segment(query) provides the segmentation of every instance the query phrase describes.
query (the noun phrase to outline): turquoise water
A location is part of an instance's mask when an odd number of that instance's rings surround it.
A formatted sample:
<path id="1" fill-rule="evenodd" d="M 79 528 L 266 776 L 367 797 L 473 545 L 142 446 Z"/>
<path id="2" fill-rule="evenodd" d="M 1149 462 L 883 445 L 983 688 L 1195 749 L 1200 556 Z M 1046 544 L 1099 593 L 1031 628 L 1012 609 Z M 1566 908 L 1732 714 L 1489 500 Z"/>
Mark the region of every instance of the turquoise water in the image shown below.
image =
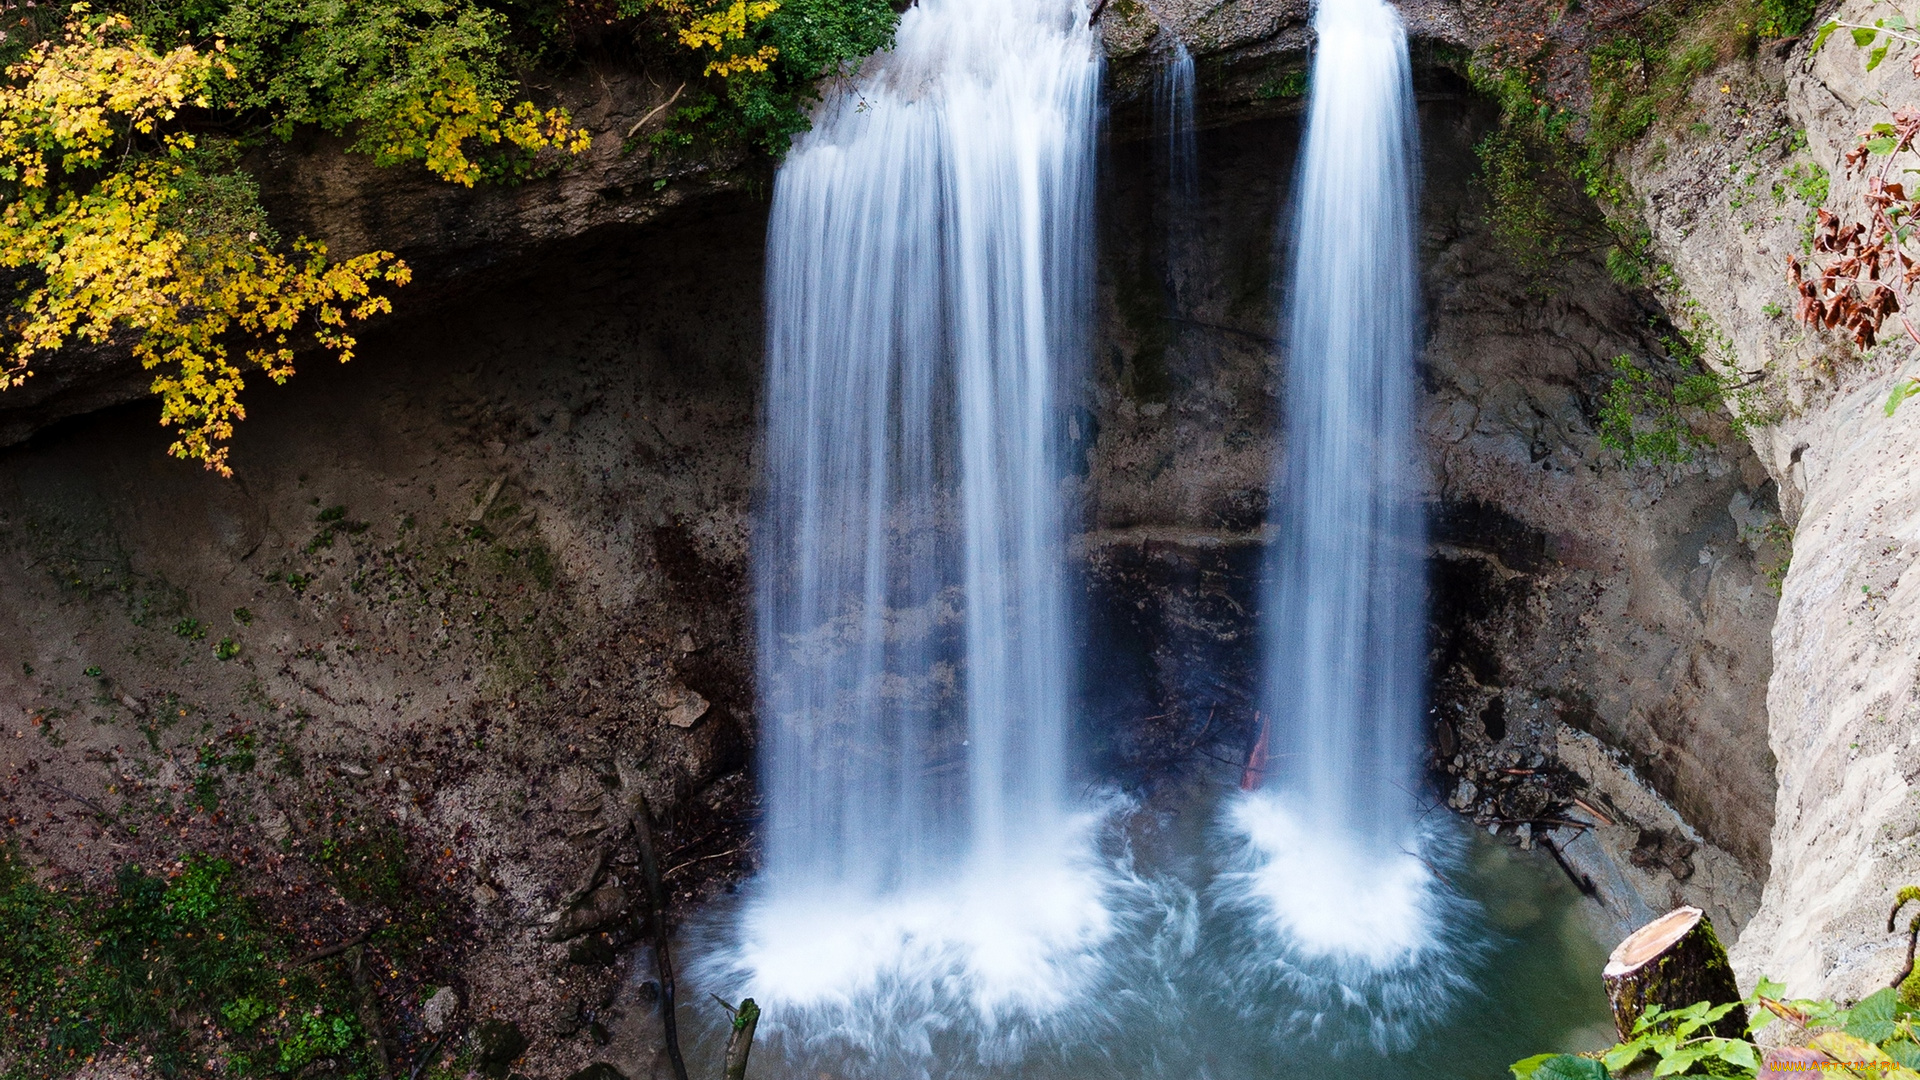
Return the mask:
<path id="1" fill-rule="evenodd" d="M 1592 1049 L 1610 1043 L 1611 1026 L 1599 978 L 1607 947 L 1593 936 L 1582 898 L 1543 852 L 1521 852 L 1441 812 L 1433 813 L 1426 848 L 1445 886 L 1441 943 L 1406 969 L 1387 974 L 1329 968 L 1288 956 L 1284 947 L 1219 904 L 1211 882 L 1222 843 L 1215 826 L 1217 791 L 1193 793 L 1181 806 L 1124 806 L 1110 813 L 1108 907 L 1117 914 L 1111 934 L 1096 948 L 1095 967 L 1058 1008 L 1045 1016 L 982 1012 L 961 975 L 903 971 L 848 1000 L 783 1011 L 774 1001 L 750 1073 L 761 1080 L 843 1080 L 920 1077 L 1043 1080 L 1349 1080 L 1500 1080 L 1513 1060 L 1543 1051 Z M 724 1029 L 709 989 L 734 998 L 755 992 L 750 985 L 702 985 L 702 941 L 723 942 L 733 913 L 721 910 L 690 932 L 681 1024 L 691 1073 L 717 1076 Z"/>

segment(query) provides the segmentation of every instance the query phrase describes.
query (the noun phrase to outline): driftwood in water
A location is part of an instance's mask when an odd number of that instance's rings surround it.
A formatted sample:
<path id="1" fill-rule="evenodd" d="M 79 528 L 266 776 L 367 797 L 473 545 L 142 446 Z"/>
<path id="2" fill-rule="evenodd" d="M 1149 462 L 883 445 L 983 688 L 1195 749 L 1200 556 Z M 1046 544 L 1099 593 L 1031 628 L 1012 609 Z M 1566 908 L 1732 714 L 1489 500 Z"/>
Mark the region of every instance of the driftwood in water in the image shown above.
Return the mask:
<path id="1" fill-rule="evenodd" d="M 1684 905 L 1633 932 L 1614 949 L 1602 974 L 1620 1039 L 1631 1040 L 1635 1023 L 1650 1005 L 1676 1010 L 1702 1000 L 1717 1005 L 1741 1000 L 1727 955 L 1702 910 Z M 1735 1008 L 1711 1028 L 1716 1035 L 1728 1038 L 1744 1037 L 1747 1019 L 1743 1008 Z"/>
<path id="2" fill-rule="evenodd" d="M 1579 871 L 1569 862 L 1561 848 L 1553 842 L 1550 836 L 1543 832 L 1539 837 L 1539 841 L 1582 895 L 1598 900 L 1598 890 L 1591 877 Z"/>
<path id="3" fill-rule="evenodd" d="M 723 1080 L 745 1080 L 747 1064 L 760 1011 L 755 1000 L 748 998 L 743 1000 L 737 1010 L 732 1010 L 732 1030 L 724 1060 Z"/>

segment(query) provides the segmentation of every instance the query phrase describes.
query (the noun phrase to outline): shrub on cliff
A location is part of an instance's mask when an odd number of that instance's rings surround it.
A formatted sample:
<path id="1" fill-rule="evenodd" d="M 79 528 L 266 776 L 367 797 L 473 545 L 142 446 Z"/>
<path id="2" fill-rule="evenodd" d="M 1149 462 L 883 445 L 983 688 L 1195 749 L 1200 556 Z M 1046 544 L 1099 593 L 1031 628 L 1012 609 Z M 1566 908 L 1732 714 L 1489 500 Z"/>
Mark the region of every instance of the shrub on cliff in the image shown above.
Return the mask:
<path id="1" fill-rule="evenodd" d="M 657 141 L 670 145 L 690 145 L 698 139 L 744 138 L 777 157 L 784 152 L 792 136 L 808 127 L 805 109 L 816 98 L 819 81 L 847 73 L 861 58 L 890 46 L 897 17 L 888 0 L 679 0 L 622 0 L 623 12 L 666 21 L 672 34 L 703 66 L 681 86 L 693 89 Z"/>
<path id="2" fill-rule="evenodd" d="M 39 42 L 8 68 L 0 94 L 0 267 L 6 268 L 7 317 L 0 359 L 0 390 L 21 384 L 36 361 L 76 343 L 124 344 L 153 375 L 152 390 L 162 401 L 162 423 L 180 429 L 170 451 L 226 473 L 226 440 L 244 411 L 238 400 L 245 364 L 280 382 L 291 374 L 296 334 L 346 360 L 355 345 L 347 324 L 389 307 L 376 285 L 405 283 L 408 269 L 384 251 L 333 261 L 323 245 L 302 240 L 283 248 L 266 225 L 249 179 L 178 123 L 182 111 L 203 103 L 210 80 L 233 69 L 219 52 L 180 46 L 162 55 L 147 47 L 124 16 L 93 16 L 80 6 L 60 39 Z"/>
<path id="3" fill-rule="evenodd" d="M 276 235 L 239 160 L 247 147 L 314 128 L 338 134 L 381 165 L 416 165 L 456 184 L 519 180 L 559 165 L 592 141 L 563 111 L 520 98 L 515 69 L 570 63 L 586 26 L 628 34 L 686 75 L 663 144 L 747 141 L 777 156 L 805 123 L 816 85 L 890 42 L 896 14 L 885 0 L 124 0 L 99 14 L 82 4 L 8 7 L 0 22 L 0 352 L 0 391 L 17 386 L 65 348 L 126 349 L 151 373 L 163 423 L 179 432 L 169 452 L 228 475 L 228 441 L 245 412 L 238 396 L 252 373 L 284 382 L 302 350 L 353 356 L 352 323 L 392 309 L 387 290 L 410 279 L 406 265 L 383 250 L 337 260 L 320 243 Z"/>
<path id="4" fill-rule="evenodd" d="M 292 373 L 297 348 L 315 348 L 349 360 L 356 344 L 348 325 L 391 308 L 379 287 L 403 285 L 410 271 L 390 253 L 376 251 L 337 261 L 322 244 L 301 238 L 283 244 L 267 222 L 252 180 L 236 163 L 248 136 L 312 126 L 353 133 L 356 147 L 385 164 L 416 161 L 453 183 L 524 174 L 540 154 L 584 150 L 587 139 L 562 112 L 506 102 L 511 86 L 498 64 L 502 20 L 465 0 L 396 0 L 340 5 L 302 0 L 144 7 L 138 13 L 93 14 L 84 3 L 67 8 L 59 32 L 43 36 L 40 8 L 25 9 L 0 40 L 13 54 L 0 87 L 0 258 L 6 315 L 0 343 L 0 390 L 18 386 L 49 356 L 76 345 L 128 349 L 152 375 L 163 423 L 180 432 L 169 451 L 228 474 L 226 443 L 245 411 L 238 398 L 250 370 L 281 383 Z"/>

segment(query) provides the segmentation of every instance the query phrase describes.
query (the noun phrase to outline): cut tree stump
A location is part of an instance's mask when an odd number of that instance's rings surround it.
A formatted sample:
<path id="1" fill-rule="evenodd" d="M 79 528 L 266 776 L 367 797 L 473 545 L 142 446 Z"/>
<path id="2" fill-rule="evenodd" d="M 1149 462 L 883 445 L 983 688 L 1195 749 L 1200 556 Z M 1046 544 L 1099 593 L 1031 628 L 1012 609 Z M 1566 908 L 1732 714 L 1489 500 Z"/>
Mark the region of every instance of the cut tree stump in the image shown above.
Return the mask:
<path id="1" fill-rule="evenodd" d="M 1702 910 L 1684 905 L 1634 931 L 1613 950 L 1602 975 L 1621 1041 L 1631 1040 L 1635 1023 L 1650 1005 L 1676 1010 L 1702 1000 L 1718 1005 L 1742 999 L 1725 951 Z M 1712 1027 L 1714 1034 L 1727 1038 L 1739 1038 L 1745 1035 L 1747 1020 L 1744 1008 L 1735 1008 Z"/>

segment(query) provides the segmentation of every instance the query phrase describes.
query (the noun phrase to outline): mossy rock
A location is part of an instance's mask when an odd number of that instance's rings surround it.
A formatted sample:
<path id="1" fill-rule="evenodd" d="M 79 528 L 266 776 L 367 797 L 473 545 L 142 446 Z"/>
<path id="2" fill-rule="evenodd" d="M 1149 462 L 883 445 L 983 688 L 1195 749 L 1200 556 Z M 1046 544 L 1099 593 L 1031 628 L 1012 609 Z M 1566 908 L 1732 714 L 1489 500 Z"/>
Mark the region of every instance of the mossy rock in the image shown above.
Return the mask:
<path id="1" fill-rule="evenodd" d="M 487 1020 L 476 1025 L 473 1037 L 477 1068 L 483 1075 L 501 1080 L 507 1077 L 512 1063 L 526 1051 L 529 1042 L 517 1025 L 509 1021 Z"/>

